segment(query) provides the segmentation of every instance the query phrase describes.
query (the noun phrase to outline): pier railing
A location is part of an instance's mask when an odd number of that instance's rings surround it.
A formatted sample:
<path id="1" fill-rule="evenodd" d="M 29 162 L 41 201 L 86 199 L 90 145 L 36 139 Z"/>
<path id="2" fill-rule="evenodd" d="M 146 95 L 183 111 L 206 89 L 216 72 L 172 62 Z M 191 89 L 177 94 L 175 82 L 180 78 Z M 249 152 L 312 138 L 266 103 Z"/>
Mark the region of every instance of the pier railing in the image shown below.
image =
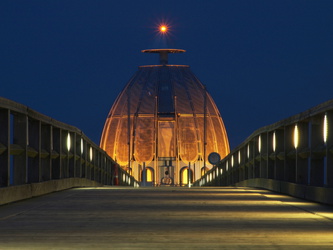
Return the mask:
<path id="1" fill-rule="evenodd" d="M 200 179 L 195 182 L 193 186 L 223 186 L 228 185 L 251 186 L 262 187 L 280 192 L 291 194 L 298 197 L 310 199 L 328 203 L 333 202 L 333 99 L 306 111 L 268 126 L 261 128 L 256 131 L 237 147 L 231 151 L 229 155 L 223 159 Z"/>
<path id="2" fill-rule="evenodd" d="M 53 119 L 37 112 L 23 105 L 4 98 L 0 98 L 0 190 L 5 187 L 12 187 L 29 184 L 44 183 L 61 183 L 59 182 L 73 183 L 69 185 L 123 185 L 134 186 L 138 185 L 137 181 L 125 171 L 118 166 L 116 162 L 107 155 L 99 146 L 94 143 L 77 128 Z"/>

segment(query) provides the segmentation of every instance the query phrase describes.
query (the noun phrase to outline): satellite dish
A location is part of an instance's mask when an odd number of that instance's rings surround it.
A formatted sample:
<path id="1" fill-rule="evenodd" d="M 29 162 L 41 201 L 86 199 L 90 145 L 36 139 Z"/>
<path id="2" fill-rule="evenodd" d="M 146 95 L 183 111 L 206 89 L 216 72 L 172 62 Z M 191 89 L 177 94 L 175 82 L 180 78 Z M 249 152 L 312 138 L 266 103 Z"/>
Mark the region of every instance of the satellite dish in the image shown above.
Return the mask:
<path id="1" fill-rule="evenodd" d="M 209 154 L 208 159 L 209 163 L 213 165 L 216 165 L 221 159 L 220 155 L 218 153 L 214 152 L 213 152 Z"/>

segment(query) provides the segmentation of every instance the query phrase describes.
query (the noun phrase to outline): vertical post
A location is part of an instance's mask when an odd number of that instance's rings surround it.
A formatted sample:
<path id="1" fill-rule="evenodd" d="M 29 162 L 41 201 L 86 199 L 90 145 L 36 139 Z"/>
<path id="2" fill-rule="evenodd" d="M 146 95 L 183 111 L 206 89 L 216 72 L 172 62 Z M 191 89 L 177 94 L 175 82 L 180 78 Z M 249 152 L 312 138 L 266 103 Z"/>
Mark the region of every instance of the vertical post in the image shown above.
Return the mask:
<path id="1" fill-rule="evenodd" d="M 130 139 L 131 135 L 130 134 L 130 105 L 131 104 L 130 101 L 130 89 L 129 87 L 127 92 L 128 98 L 128 104 L 127 102 L 128 110 L 127 108 L 128 114 L 128 119 L 127 123 L 128 122 L 127 126 L 128 132 L 127 130 L 128 134 L 128 143 L 127 141 L 128 147 L 128 173 L 130 173 L 131 163 L 131 154 Z"/>
<path id="2" fill-rule="evenodd" d="M 157 155 L 158 149 L 158 144 L 155 142 L 157 142 L 158 134 L 158 97 L 159 96 L 155 95 L 155 101 L 154 120 L 154 125 L 155 127 L 154 132 L 155 130 L 154 137 L 154 164 L 155 184 L 160 184 L 160 181 L 161 177 L 159 173 L 160 171 L 158 164 L 158 153 Z M 139 167 L 138 168 L 138 180 L 140 175 Z M 156 182 L 158 181 L 159 183 Z"/>
<path id="3" fill-rule="evenodd" d="M 41 163 L 41 159 L 40 155 L 41 149 L 40 143 L 41 145 L 41 122 L 37 120 L 29 119 L 28 120 L 28 144 L 27 146 L 32 150 L 36 152 L 31 155 L 29 153 L 28 156 L 29 156 L 27 162 L 28 166 L 27 171 L 27 177 L 28 183 L 33 183 L 41 181 L 40 176 L 41 171 L 40 167 Z"/>
<path id="4" fill-rule="evenodd" d="M 28 134 L 28 118 L 26 115 L 22 114 L 15 114 L 14 116 L 13 127 L 14 131 L 13 132 L 13 144 L 18 147 L 23 149 L 22 153 L 15 153 L 13 161 L 13 167 L 14 177 L 13 182 L 14 180 L 14 185 L 21 185 L 27 183 L 27 162 L 28 158 L 27 154 Z"/>
<path id="5" fill-rule="evenodd" d="M 207 122 L 206 118 L 207 114 L 207 92 L 206 85 L 204 85 L 204 144 L 203 161 L 204 175 L 206 172 L 206 154 L 207 138 Z"/>
<path id="6" fill-rule="evenodd" d="M 191 165 L 189 164 L 191 164 L 189 161 L 188 169 L 187 173 L 188 171 L 188 177 L 187 175 L 188 179 L 188 186 L 190 189 L 190 175 Z"/>
<path id="7" fill-rule="evenodd" d="M 147 180 L 146 175 L 147 177 L 146 172 L 146 165 L 144 161 L 143 163 L 143 169 L 142 178 L 143 186 L 146 186 L 146 178 Z"/>
<path id="8" fill-rule="evenodd" d="M 63 178 L 62 175 L 62 170 L 61 151 L 61 129 L 52 126 L 52 150 L 53 152 L 58 155 L 54 157 L 52 161 L 52 179 L 58 179 Z"/>
<path id="9" fill-rule="evenodd" d="M 52 140 L 51 136 L 52 132 L 51 133 L 52 127 L 49 125 L 45 124 L 41 124 L 41 140 L 40 142 L 42 154 L 41 161 L 41 167 L 40 178 L 39 176 L 40 181 L 47 181 L 51 179 L 51 175 L 52 157 L 51 159 L 52 153 Z"/>
<path id="10" fill-rule="evenodd" d="M 333 142 L 333 128 L 332 130 L 333 122 L 333 112 L 331 111 L 327 111 L 326 113 L 327 117 L 326 122 L 326 148 L 326 167 L 327 165 L 326 172 L 326 186 L 330 188 L 332 188 L 333 186 L 333 156 L 332 152 Z"/>
<path id="11" fill-rule="evenodd" d="M 307 147 L 311 150 L 312 142 L 312 133 L 313 125 L 312 127 L 313 122 L 310 120 L 308 124 L 308 143 Z M 312 166 L 311 161 L 311 157 L 312 156 L 308 157 L 307 162 L 307 183 L 305 184 L 310 185 L 311 181 L 311 168 Z"/>
<path id="12" fill-rule="evenodd" d="M 10 185 L 10 149 L 9 151 L 10 143 L 10 110 L 8 109 L 0 109 L 0 132 L 1 130 L 0 137 L 0 187 L 5 187 Z"/>

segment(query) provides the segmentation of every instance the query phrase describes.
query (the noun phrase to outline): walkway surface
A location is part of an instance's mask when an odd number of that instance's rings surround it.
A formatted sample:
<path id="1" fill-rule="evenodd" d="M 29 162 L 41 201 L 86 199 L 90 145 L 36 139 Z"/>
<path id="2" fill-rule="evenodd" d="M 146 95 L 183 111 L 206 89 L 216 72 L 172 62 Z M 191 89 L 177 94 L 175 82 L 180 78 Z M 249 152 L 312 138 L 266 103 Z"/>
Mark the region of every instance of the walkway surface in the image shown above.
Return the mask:
<path id="1" fill-rule="evenodd" d="M 222 188 L 123 188 L 87 188 L 73 189 L 6 205 L 0 206 L 0 249 L 333 249 L 333 207 L 320 205 L 259 189 L 226 187 Z"/>

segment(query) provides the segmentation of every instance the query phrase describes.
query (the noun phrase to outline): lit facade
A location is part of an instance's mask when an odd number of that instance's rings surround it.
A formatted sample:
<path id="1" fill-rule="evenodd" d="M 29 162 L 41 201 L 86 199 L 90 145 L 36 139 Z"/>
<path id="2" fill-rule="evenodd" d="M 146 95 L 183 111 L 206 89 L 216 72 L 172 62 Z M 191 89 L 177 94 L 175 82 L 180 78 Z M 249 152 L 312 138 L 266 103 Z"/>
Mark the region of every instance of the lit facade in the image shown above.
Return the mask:
<path id="1" fill-rule="evenodd" d="M 200 178 L 203 173 L 212 167 L 208 160 L 208 155 L 212 152 L 218 152 L 222 158 L 229 153 L 229 143 L 225 127 L 220 114 L 212 98 L 207 92 L 203 84 L 197 79 L 188 66 L 184 65 L 168 65 L 168 53 L 176 53 L 185 52 L 184 50 L 168 49 L 144 50 L 147 53 L 160 53 L 160 65 L 141 66 L 136 73 L 127 84 L 114 103 L 107 118 L 102 135 L 100 145 L 118 164 L 129 171 L 138 180 L 148 185 L 188 185 L 188 178 L 192 182 Z"/>

